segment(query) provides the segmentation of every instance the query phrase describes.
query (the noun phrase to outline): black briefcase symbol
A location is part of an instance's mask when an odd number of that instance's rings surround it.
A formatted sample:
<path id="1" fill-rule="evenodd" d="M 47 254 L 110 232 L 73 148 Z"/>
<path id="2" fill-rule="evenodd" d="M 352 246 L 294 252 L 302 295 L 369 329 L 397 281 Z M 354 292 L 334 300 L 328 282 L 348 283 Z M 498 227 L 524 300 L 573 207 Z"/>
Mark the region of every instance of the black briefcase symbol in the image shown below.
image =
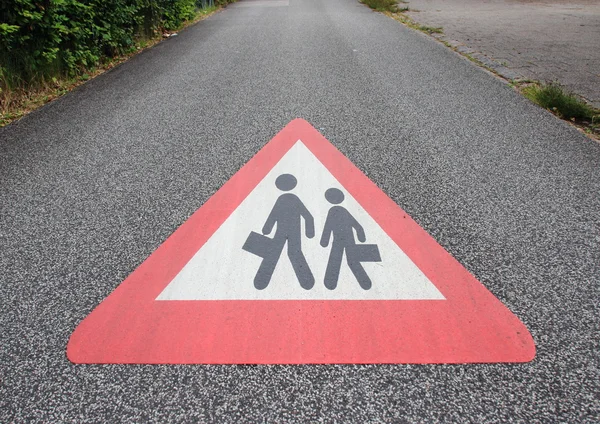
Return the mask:
<path id="1" fill-rule="evenodd" d="M 260 257 L 265 258 L 273 254 L 276 249 L 274 245 L 274 239 L 258 233 L 252 231 L 248 237 L 242 248 L 244 250 L 255 255 Z"/>
<path id="2" fill-rule="evenodd" d="M 357 244 L 346 247 L 346 256 L 349 258 L 355 258 L 361 262 L 381 262 L 381 258 L 379 250 L 377 244 Z"/>

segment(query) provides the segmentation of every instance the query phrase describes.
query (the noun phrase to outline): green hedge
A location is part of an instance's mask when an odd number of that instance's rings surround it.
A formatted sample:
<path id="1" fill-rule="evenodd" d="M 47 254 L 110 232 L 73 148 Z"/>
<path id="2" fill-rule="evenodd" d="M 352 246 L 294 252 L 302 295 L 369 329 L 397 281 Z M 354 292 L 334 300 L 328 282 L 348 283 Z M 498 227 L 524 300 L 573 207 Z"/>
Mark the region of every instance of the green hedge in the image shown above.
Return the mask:
<path id="1" fill-rule="evenodd" d="M 201 0 L 2 0 L 0 4 L 0 84 L 9 87 L 16 84 L 22 85 L 42 78 L 59 74 L 74 74 L 97 63 L 102 57 L 111 57 L 122 53 L 133 47 L 135 39 L 141 36 L 150 36 L 158 29 L 172 30 L 178 28 L 184 21 L 194 18 Z M 214 0 L 217 5 L 228 3 L 233 0 Z"/>

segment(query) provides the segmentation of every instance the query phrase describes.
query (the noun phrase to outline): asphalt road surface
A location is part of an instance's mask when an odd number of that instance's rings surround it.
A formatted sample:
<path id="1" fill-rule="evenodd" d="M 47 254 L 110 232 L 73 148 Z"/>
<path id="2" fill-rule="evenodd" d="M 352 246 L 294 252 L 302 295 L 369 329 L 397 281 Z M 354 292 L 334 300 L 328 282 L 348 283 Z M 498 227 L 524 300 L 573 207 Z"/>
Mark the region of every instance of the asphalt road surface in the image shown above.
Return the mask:
<path id="1" fill-rule="evenodd" d="M 243 0 L 0 131 L 0 422 L 145 422 L 149 421 L 282 422 L 597 422 L 599 417 L 600 189 L 600 145 L 518 95 L 508 86 L 436 42 L 352 0 Z M 537 358 L 526 364 L 453 365 L 191 366 L 72 365 L 65 356 L 65 345 L 77 324 L 248 160 L 287 123 L 298 116 L 307 120 L 332 142 L 527 325 L 537 345 Z"/>

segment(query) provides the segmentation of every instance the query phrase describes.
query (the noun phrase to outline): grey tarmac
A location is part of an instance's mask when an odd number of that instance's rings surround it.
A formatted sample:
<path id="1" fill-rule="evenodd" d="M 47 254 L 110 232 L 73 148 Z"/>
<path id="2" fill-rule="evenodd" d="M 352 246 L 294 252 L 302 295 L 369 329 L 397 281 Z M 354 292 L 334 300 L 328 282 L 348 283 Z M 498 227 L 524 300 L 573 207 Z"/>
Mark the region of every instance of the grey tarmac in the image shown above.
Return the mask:
<path id="1" fill-rule="evenodd" d="M 600 412 L 599 334 L 600 310 L 600 145 L 518 95 L 507 85 L 437 42 L 351 0 L 242 0 L 0 131 L 0 422 L 590 422 L 597 422 Z M 315 126 L 525 323 L 537 343 L 537 357 L 528 364 L 284 366 L 186 366 L 72 365 L 65 356 L 65 344 L 78 323 L 249 159 L 287 123 L 298 116 Z"/>

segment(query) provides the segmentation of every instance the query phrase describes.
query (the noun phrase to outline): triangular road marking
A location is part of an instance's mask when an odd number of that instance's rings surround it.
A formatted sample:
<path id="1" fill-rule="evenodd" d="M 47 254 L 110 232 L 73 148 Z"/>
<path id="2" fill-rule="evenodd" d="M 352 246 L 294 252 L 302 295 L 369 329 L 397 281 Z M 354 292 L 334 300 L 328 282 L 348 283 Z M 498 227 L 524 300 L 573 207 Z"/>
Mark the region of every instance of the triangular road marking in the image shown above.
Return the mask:
<path id="1" fill-rule="evenodd" d="M 535 356 L 535 346 L 527 329 L 509 310 L 305 120 L 293 120 L 169 238 L 79 325 L 70 339 L 66 352 L 70 360 L 76 363 L 423 363 L 526 362 Z"/>

